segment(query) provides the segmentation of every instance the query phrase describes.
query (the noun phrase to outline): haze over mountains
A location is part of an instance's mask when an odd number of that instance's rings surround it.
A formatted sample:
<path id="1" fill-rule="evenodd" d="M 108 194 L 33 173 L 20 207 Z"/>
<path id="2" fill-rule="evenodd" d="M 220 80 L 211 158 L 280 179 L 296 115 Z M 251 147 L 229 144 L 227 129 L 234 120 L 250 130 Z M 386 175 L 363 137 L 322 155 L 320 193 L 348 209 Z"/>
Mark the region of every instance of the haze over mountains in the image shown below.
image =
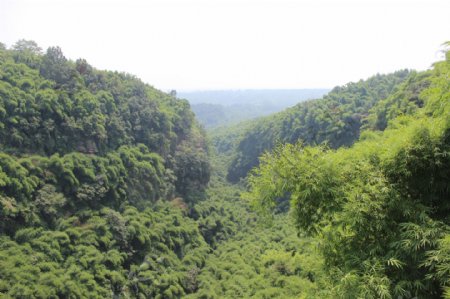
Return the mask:
<path id="1" fill-rule="evenodd" d="M 162 92 L 130 74 L 98 70 L 84 59 L 66 59 L 60 47 L 50 47 L 44 52 L 34 41 L 20 40 L 10 48 L 0 43 L 0 298 L 158 298 L 162 299 L 309 298 L 329 299 L 342 298 L 401 298 L 450 299 L 450 96 L 450 42 L 444 44 L 445 58 L 426 71 L 403 70 L 337 86 L 325 95 L 310 95 L 316 100 L 303 101 L 284 95 L 282 103 L 299 102 L 294 106 L 265 117 L 208 130 L 201 128 L 185 96 Z M 206 91 L 206 99 L 227 102 L 192 104 L 235 109 L 235 116 L 247 117 L 260 108 L 280 103 L 271 95 L 290 91 L 219 91 L 223 98 Z M 211 121 L 233 120 L 214 116 L 214 110 L 204 109 Z M 247 106 L 239 104 L 246 93 L 255 95 L 247 99 Z"/>
<path id="2" fill-rule="evenodd" d="M 231 90 L 208 90 L 179 92 L 177 97 L 187 99 L 190 103 L 192 108 L 198 119 L 206 128 L 210 128 L 233 124 L 237 122 L 275 113 L 305 100 L 320 98 L 331 89 L 319 88 L 317 89 L 253 89 Z"/>

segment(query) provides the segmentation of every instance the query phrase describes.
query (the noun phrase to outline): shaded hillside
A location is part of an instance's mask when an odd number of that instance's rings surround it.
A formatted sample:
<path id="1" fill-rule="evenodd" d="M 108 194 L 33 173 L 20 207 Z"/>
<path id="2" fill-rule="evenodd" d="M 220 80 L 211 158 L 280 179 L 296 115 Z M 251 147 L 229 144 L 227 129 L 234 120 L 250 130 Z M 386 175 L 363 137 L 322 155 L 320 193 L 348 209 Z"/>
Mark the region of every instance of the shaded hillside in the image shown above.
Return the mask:
<path id="1" fill-rule="evenodd" d="M 0 44 L 0 298 L 291 298 L 450 298 L 450 203 L 450 55 L 427 72 L 401 71 L 338 87 L 321 99 L 303 103 L 276 115 L 213 130 L 207 140 L 187 102 L 153 88 L 131 75 L 97 70 L 81 59 L 74 62 L 66 59 L 59 48 L 53 46 L 44 54 L 34 42 L 21 40 L 9 50 Z M 260 165 L 246 179 L 247 185 L 229 183 L 226 178 L 236 170 L 234 180 L 246 174 L 246 168 L 260 161 Z"/>
<path id="2" fill-rule="evenodd" d="M 341 87 L 336 87 L 321 99 L 304 102 L 277 114 L 262 118 L 254 122 L 253 126 L 247 130 L 237 145 L 236 154 L 229 168 L 228 175 L 229 180 L 235 182 L 246 176 L 249 170 L 258 165 L 258 158 L 264 151 L 272 149 L 277 142 L 286 143 L 294 143 L 299 140 L 312 145 L 325 143 L 334 148 L 351 145 L 358 139 L 361 127 L 370 110 L 377 102 L 388 97 L 397 90 L 399 84 L 407 78 L 410 72 L 405 70 L 388 75 L 377 75 L 366 80 L 347 84 Z"/>

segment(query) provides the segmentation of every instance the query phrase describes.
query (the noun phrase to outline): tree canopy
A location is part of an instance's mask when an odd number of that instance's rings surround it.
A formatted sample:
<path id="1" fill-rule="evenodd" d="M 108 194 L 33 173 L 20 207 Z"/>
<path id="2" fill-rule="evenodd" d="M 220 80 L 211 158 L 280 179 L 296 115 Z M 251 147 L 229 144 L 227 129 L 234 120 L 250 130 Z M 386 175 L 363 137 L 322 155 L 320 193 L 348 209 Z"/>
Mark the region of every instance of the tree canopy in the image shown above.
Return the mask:
<path id="1" fill-rule="evenodd" d="M 0 298 L 315 298 L 450 298 L 450 53 L 426 72 L 402 71 L 336 87 L 323 98 L 306 102 L 273 116 L 210 131 L 210 139 L 197 123 L 187 101 L 176 98 L 176 92 L 163 93 L 129 74 L 97 70 L 83 59 L 70 61 L 57 46 L 44 51 L 33 41 L 21 40 L 9 49 L 0 44 Z"/>
<path id="2" fill-rule="evenodd" d="M 72 61 L 66 58 L 59 47 L 50 47 L 44 54 L 34 41 L 20 40 L 10 50 L 2 47 L 0 53 L 0 297 L 15 298 L 83 298 L 154 297 L 175 298 L 192 291 L 188 274 L 202 265 L 209 248 L 196 222 L 187 216 L 186 212 L 172 203 L 175 198 L 182 203 L 192 205 L 202 198 L 210 176 L 208 147 L 203 132 L 196 122 L 187 102 L 155 89 L 129 74 L 97 70 L 82 59 Z"/>
<path id="3" fill-rule="evenodd" d="M 258 165 L 258 157 L 266 151 L 273 149 L 277 143 L 295 143 L 300 140 L 306 144 L 313 145 L 326 144 L 333 148 L 352 145 L 359 137 L 361 129 L 370 110 L 381 100 L 386 98 L 397 90 L 399 84 L 411 75 L 409 70 L 403 70 L 387 75 L 376 75 L 366 80 L 350 83 L 333 89 L 321 99 L 306 101 L 284 111 L 261 119 L 248 128 L 238 141 L 235 156 L 228 170 L 228 179 L 233 182 L 245 177 L 252 168 Z"/>
<path id="4" fill-rule="evenodd" d="M 449 251 L 448 241 L 450 234 L 450 138 L 450 61 L 447 54 L 447 60 L 435 64 L 433 70 L 411 76 L 392 96 L 374 106 L 367 128 L 372 128 L 362 132 L 360 140 L 349 148 L 331 149 L 324 146 L 312 147 L 303 143 L 279 145 L 275 150 L 262 155 L 260 166 L 249 177 L 250 192 L 246 194 L 255 207 L 268 214 L 276 205 L 276 199 L 285 196 L 290 197 L 291 213 L 299 231 L 321 239 L 320 247 L 325 264 L 334 282 L 334 291 L 337 296 L 349 298 L 388 298 L 407 297 L 430 298 L 450 298 Z M 383 132 L 375 131 L 384 127 L 383 120 L 388 128 Z"/>

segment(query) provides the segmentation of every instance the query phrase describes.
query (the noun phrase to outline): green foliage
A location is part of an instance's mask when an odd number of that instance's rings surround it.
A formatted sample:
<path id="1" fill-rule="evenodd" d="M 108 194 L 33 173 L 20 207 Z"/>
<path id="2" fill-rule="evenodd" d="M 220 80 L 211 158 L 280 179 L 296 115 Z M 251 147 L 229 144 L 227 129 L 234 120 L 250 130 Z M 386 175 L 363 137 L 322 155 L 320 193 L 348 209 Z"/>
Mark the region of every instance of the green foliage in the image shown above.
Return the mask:
<path id="1" fill-rule="evenodd" d="M 155 152 L 163 158 L 162 164 L 177 176 L 173 182 L 178 195 L 189 198 L 194 190 L 202 192 L 209 179 L 208 151 L 203 133 L 198 127 L 188 103 L 152 88 L 133 76 L 116 72 L 98 71 L 81 59 L 73 62 L 65 58 L 60 48 L 51 46 L 44 55 L 34 41 L 21 40 L 10 50 L 3 50 L 0 62 L 0 147 L 2 151 L 15 155 L 36 154 L 50 156 L 55 154 L 64 155 L 74 151 L 89 154 L 104 156 L 116 151 L 122 146 L 134 147 L 143 144 L 149 152 Z"/>
<path id="2" fill-rule="evenodd" d="M 450 101 L 449 60 L 435 64 L 434 69 L 423 73 L 397 72 L 337 88 L 321 100 L 308 102 L 256 124 L 249 123 L 234 129 L 216 131 L 210 140 L 217 150 L 209 152 L 204 132 L 197 125 L 187 102 L 156 90 L 130 75 L 96 70 L 84 60 L 68 61 L 59 48 L 50 48 L 44 55 L 34 41 L 21 40 L 9 50 L 0 45 L 0 297 L 11 298 L 388 298 L 450 298 L 450 204 Z M 238 200 L 244 186 L 228 184 L 225 177 L 231 159 L 235 159 L 234 167 L 253 165 L 261 151 L 275 147 L 276 139 L 286 143 L 261 156 L 261 167 L 253 171 L 248 180 L 251 190 L 244 195 L 251 202 Z M 366 130 L 351 148 L 336 148 L 353 144 L 363 124 Z M 251 211 L 250 206 L 258 209 L 266 218 Z M 236 148 L 244 154 L 232 155 Z M 298 138 L 305 142 L 292 145 Z"/>
<path id="3" fill-rule="evenodd" d="M 34 41 L 21 40 L 10 50 L 0 48 L 0 215 L 0 298 L 176 298 L 196 290 L 196 274 L 203 265 L 210 248 L 205 241 L 197 222 L 187 217 L 187 209 L 167 202 L 177 196 L 183 206 L 187 200 L 192 205 L 199 200 L 209 180 L 210 172 L 208 150 L 203 132 L 197 125 L 188 103 L 156 90 L 130 75 L 96 70 L 84 60 L 71 61 L 66 59 L 59 47 L 49 48 L 44 55 Z"/>
<path id="4" fill-rule="evenodd" d="M 192 268 L 201 266 L 208 249 L 200 234 L 194 221 L 181 216 L 181 212 L 161 203 L 155 210 L 150 209 L 140 212 L 135 207 L 127 206 L 120 212 L 108 209 L 104 209 L 99 212 L 81 212 L 71 217 L 58 220 L 54 231 L 31 228 L 19 230 L 12 239 L 2 236 L 0 248 L 0 294 L 16 298 L 86 297 L 95 298 L 102 298 L 114 296 L 155 297 L 162 294 L 167 298 L 176 298 L 192 290 L 184 284 Z"/>
<path id="5" fill-rule="evenodd" d="M 207 243 L 213 248 L 218 247 L 222 242 L 227 240 L 242 230 L 247 228 L 247 226 L 255 221 L 255 215 L 250 210 L 248 205 L 241 201 L 239 197 L 241 191 L 235 186 L 231 186 L 221 181 L 215 176 L 207 191 L 208 200 L 196 204 L 189 212 L 189 216 L 197 222 L 200 232 Z"/>
<path id="6" fill-rule="evenodd" d="M 234 157 L 228 169 L 228 179 L 233 182 L 237 182 L 241 178 L 245 177 L 250 169 L 258 165 L 258 157 L 266 151 L 273 149 L 278 142 L 285 143 L 295 143 L 299 140 L 309 145 L 317 145 L 325 143 L 332 148 L 352 145 L 359 137 L 361 127 L 371 108 L 379 101 L 386 98 L 397 90 L 397 85 L 405 80 L 409 75 L 409 71 L 405 70 L 388 75 L 376 75 L 366 80 L 347 84 L 341 87 L 336 87 L 321 99 L 303 102 L 292 108 L 268 117 L 262 118 L 254 123 L 239 140 Z"/>
<path id="7" fill-rule="evenodd" d="M 78 153 L 67 154 L 61 157 L 57 154 L 47 158 L 34 156 L 27 158 L 18 158 L 5 154 L 0 154 L 0 164 L 2 179 L 2 212 L 8 221 L 8 225 L 2 225 L 2 233 L 11 230 L 15 227 L 23 225 L 31 225 L 37 221 L 51 225 L 55 219 L 67 212 L 75 212 L 84 208 L 98 209 L 103 206 L 117 208 L 124 203 L 132 203 L 136 206 L 141 207 L 148 206 L 160 199 L 174 197 L 173 175 L 163 166 L 163 160 L 158 154 L 149 152 L 146 146 L 141 145 L 137 147 L 126 146 L 119 148 L 117 152 L 110 153 L 105 157 L 101 157 Z"/>
<path id="8" fill-rule="evenodd" d="M 405 113 L 414 113 L 412 117 L 397 117 L 389 122 L 386 130 L 382 134 L 364 133 L 362 140 L 349 149 L 334 150 L 317 147 L 306 147 L 301 144 L 293 145 L 280 145 L 274 152 L 263 155 L 260 167 L 251 174 L 249 180 L 251 191 L 245 195 L 256 207 L 268 213 L 275 208 L 277 198 L 288 195 L 291 203 L 291 211 L 299 230 L 317 236 L 321 241 L 320 249 L 330 276 L 334 280 L 333 296 L 348 298 L 391 298 L 404 297 L 437 298 L 448 296 L 448 236 L 449 230 L 450 166 L 450 105 L 449 88 L 450 60 L 436 63 L 434 69 L 424 75 L 420 74 L 405 83 L 392 99 L 397 99 L 397 95 L 408 95 L 409 91 L 415 88 L 416 77 L 427 79 L 419 95 L 424 107 L 418 106 L 412 111 L 394 112 L 393 116 Z"/>
<path id="9" fill-rule="evenodd" d="M 316 233 L 319 228 L 323 226 L 322 219 L 328 219 L 330 214 L 340 206 L 342 194 L 340 188 L 342 184 L 341 169 L 335 165 L 329 156 L 324 155 L 325 151 L 322 147 L 310 148 L 305 148 L 300 144 L 295 145 L 288 144 L 281 146 L 272 153 L 268 153 L 261 157 L 261 169 L 249 177 L 249 183 L 252 188 L 250 199 L 253 206 L 263 212 L 269 211 L 275 208 L 276 203 L 273 199 L 281 198 L 290 193 L 292 213 L 303 217 L 295 217 L 298 227 L 310 233 Z"/>
<path id="10" fill-rule="evenodd" d="M 327 298 L 329 289 L 322 268 L 320 256 L 316 252 L 316 242 L 310 239 L 299 239 L 289 222 L 285 214 L 277 217 L 271 227 L 263 226 L 254 222 L 249 223 L 237 234 L 221 244 L 207 260 L 205 266 L 198 277 L 199 285 L 199 290 L 194 294 L 187 296 L 188 298 Z"/>
<path id="11" fill-rule="evenodd" d="M 417 109 L 423 107 L 424 104 L 424 100 L 420 93 L 430 85 L 430 78 L 431 72 L 420 72 L 422 73 L 411 72 L 408 78 L 403 82 L 401 84 L 397 90 L 388 97 L 376 103 L 370 111 L 369 115 L 365 120 L 364 128 L 368 128 L 376 130 L 385 130 L 389 121 L 394 119 L 398 116 L 407 114 L 410 115 L 415 113 Z"/>

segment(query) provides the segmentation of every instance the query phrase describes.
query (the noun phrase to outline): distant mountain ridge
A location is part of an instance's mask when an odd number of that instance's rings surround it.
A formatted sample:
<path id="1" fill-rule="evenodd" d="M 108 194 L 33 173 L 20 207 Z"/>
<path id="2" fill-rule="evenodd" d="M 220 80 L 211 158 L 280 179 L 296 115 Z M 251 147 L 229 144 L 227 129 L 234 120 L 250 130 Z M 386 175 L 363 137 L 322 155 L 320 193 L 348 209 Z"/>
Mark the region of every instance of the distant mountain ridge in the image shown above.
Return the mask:
<path id="1" fill-rule="evenodd" d="M 239 104 L 243 104 L 243 100 L 247 104 L 276 104 L 293 105 L 302 100 L 319 98 L 331 90 L 323 87 L 317 89 L 248 89 L 226 90 L 204 90 L 194 91 L 178 92 L 178 97 L 186 99 L 193 105 L 202 103 L 217 104 L 227 106 Z"/>
<path id="2" fill-rule="evenodd" d="M 245 90 L 210 90 L 202 91 L 182 92 L 178 93 L 178 97 L 186 99 L 190 102 L 192 109 L 200 122 L 207 128 L 211 128 L 226 125 L 230 125 L 238 122 L 263 116 L 278 112 L 306 100 L 320 98 L 330 90 L 328 89 L 247 89 Z"/>
<path id="3" fill-rule="evenodd" d="M 233 140 L 236 152 L 228 170 L 228 179 L 232 182 L 236 182 L 247 175 L 248 171 L 258 165 L 258 157 L 267 150 L 271 150 L 278 142 L 287 143 L 294 143 L 301 140 L 310 145 L 315 145 L 326 143 L 332 148 L 352 145 L 359 137 L 360 129 L 369 113 L 370 109 L 380 101 L 387 98 L 396 91 L 399 85 L 408 78 L 411 72 L 407 70 L 401 70 L 394 73 L 384 75 L 378 74 L 367 79 L 349 83 L 336 87 L 322 98 L 310 101 L 303 101 L 293 107 L 272 115 L 258 119 L 244 129 L 245 134 L 239 134 L 239 140 Z M 242 125 L 235 128 L 242 131 Z M 380 124 L 383 118 L 380 114 Z"/>

